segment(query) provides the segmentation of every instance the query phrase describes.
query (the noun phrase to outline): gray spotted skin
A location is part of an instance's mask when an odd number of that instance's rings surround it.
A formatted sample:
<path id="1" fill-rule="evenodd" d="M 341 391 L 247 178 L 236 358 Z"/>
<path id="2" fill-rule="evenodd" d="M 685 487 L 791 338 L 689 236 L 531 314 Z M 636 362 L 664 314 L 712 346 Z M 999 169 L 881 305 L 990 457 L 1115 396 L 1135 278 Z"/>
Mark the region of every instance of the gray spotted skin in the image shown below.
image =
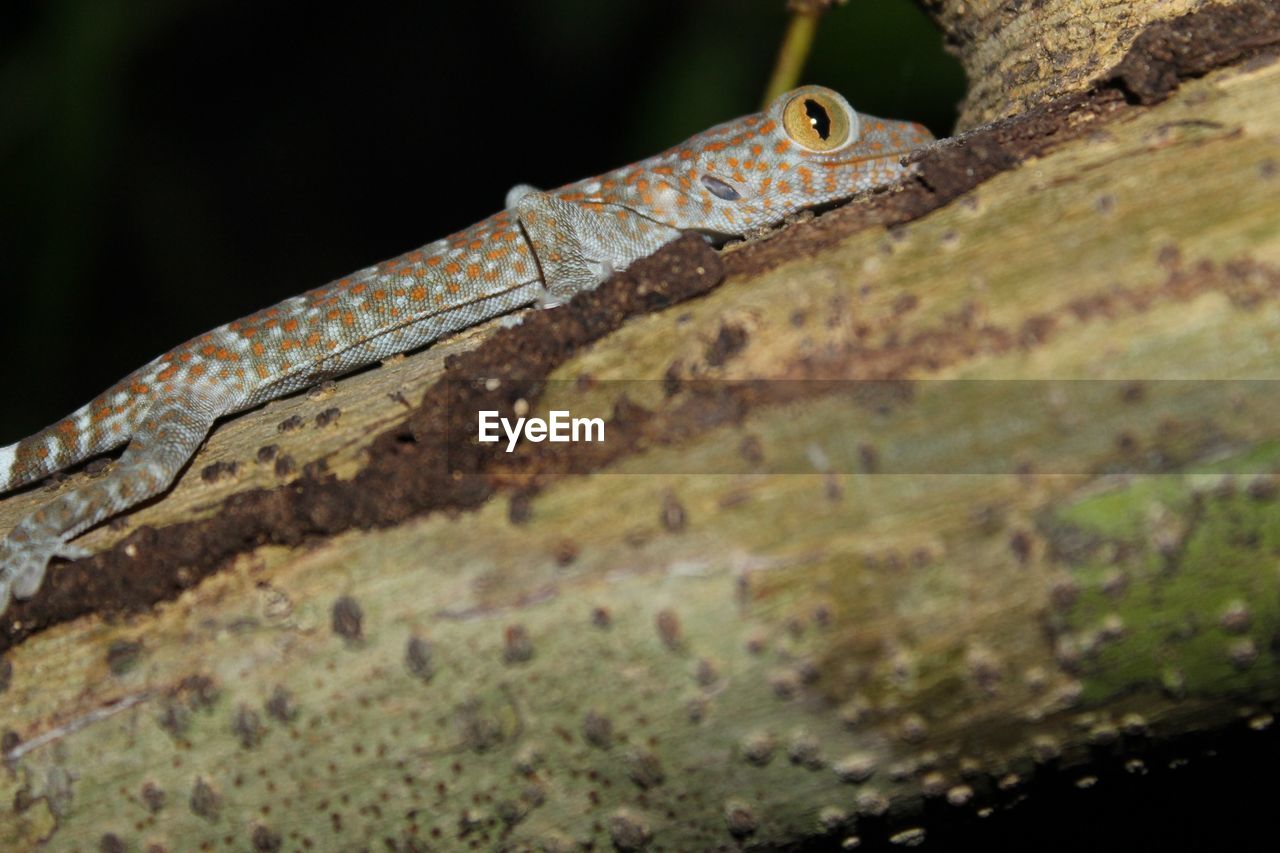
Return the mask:
<path id="1" fill-rule="evenodd" d="M 0 543 L 0 613 L 12 597 L 28 598 L 37 592 L 51 557 L 78 558 L 86 553 L 69 542 L 81 532 L 167 489 L 198 448 L 216 420 L 528 305 L 553 305 L 597 284 L 689 230 L 719 240 L 779 222 L 792 212 L 892 183 L 903 175 L 902 155 L 933 140 L 920 125 L 857 115 L 837 92 L 806 86 L 781 96 L 765 111 L 719 125 L 649 159 L 547 192 L 519 185 L 509 193 L 505 210 L 457 233 L 200 335 L 144 366 L 65 419 L 16 444 L 0 448 L 0 491 L 11 489 L 127 443 L 126 450 L 108 474 L 60 496 L 20 522 Z"/>

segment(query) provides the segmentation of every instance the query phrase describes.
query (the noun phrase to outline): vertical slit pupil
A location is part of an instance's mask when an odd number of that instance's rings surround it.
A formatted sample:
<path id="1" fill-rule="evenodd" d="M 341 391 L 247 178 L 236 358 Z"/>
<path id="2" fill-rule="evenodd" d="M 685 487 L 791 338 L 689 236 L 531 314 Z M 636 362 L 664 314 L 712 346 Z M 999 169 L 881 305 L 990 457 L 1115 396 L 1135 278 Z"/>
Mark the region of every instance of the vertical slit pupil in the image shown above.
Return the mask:
<path id="1" fill-rule="evenodd" d="M 824 140 L 829 138 L 831 127 L 830 115 L 822 105 L 813 99 L 806 99 L 804 105 L 806 113 L 815 132 Z"/>

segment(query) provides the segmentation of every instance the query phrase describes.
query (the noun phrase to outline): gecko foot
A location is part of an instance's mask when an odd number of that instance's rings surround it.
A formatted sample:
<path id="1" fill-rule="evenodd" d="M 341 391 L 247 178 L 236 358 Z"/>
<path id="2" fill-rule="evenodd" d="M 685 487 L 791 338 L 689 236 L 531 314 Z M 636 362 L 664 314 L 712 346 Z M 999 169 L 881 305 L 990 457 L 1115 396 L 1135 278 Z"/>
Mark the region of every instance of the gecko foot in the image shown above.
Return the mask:
<path id="1" fill-rule="evenodd" d="M 93 553 L 84 548 L 54 539 L 16 542 L 9 538 L 0 543 L 0 614 L 6 609 L 11 596 L 17 599 L 26 599 L 35 595 L 43 581 L 49 561 L 55 556 L 70 560 L 86 557 Z"/>

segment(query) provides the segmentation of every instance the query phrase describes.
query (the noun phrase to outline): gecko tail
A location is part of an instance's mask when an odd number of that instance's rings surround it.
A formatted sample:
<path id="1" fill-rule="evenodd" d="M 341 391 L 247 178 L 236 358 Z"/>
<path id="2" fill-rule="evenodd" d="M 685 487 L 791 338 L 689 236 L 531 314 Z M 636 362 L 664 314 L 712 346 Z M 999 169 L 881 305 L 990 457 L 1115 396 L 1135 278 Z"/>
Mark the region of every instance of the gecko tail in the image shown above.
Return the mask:
<path id="1" fill-rule="evenodd" d="M 128 441 L 138 414 L 138 400 L 127 392 L 128 385 L 121 383 L 61 420 L 16 443 L 0 448 L 0 493 L 34 482 L 91 457 L 118 447 Z"/>

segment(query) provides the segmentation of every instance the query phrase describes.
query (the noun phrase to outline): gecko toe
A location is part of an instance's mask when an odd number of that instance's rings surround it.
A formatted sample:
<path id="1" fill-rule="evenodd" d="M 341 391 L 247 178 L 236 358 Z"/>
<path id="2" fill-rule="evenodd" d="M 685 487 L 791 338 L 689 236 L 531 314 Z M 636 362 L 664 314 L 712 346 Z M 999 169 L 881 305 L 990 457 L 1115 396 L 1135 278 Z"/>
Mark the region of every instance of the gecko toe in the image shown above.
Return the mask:
<path id="1" fill-rule="evenodd" d="M 74 560 L 87 558 L 93 554 L 92 550 L 70 543 L 60 543 L 51 555 L 68 560 Z"/>

